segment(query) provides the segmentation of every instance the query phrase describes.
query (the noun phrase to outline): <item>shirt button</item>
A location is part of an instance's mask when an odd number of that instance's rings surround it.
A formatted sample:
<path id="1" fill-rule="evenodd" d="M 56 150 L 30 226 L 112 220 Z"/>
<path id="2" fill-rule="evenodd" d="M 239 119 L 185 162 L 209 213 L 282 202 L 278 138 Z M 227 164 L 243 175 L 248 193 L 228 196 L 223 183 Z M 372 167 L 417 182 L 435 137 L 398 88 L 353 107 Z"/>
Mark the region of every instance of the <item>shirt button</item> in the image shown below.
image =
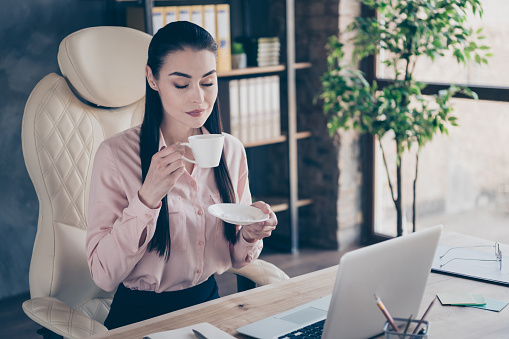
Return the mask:
<path id="1" fill-rule="evenodd" d="M 203 215 L 203 210 L 200 209 L 198 212 L 198 215 Z"/>
<path id="2" fill-rule="evenodd" d="M 197 274 L 201 273 L 201 269 L 198 268 L 196 271 Z"/>
<path id="3" fill-rule="evenodd" d="M 196 187 L 196 183 L 197 182 L 193 181 L 191 182 L 191 186 Z"/>
<path id="4" fill-rule="evenodd" d="M 204 241 L 200 241 L 197 243 L 201 246 L 205 245 L 204 244 Z"/>
<path id="5" fill-rule="evenodd" d="M 146 218 L 150 220 L 151 219 L 154 217 L 150 214 L 146 214 Z"/>

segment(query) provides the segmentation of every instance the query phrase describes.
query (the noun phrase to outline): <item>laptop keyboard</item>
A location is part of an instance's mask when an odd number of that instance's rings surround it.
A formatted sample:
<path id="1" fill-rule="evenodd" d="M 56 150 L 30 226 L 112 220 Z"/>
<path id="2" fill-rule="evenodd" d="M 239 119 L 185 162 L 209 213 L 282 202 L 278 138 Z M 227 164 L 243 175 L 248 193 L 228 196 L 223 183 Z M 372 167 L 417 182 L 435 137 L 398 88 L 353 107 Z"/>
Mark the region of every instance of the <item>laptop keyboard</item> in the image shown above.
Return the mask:
<path id="1" fill-rule="evenodd" d="M 325 319 L 318 322 L 309 325 L 285 335 L 278 337 L 278 339 L 284 339 L 297 338 L 301 339 L 308 338 L 316 338 L 320 339 L 322 336 L 323 329 L 325 321 Z"/>

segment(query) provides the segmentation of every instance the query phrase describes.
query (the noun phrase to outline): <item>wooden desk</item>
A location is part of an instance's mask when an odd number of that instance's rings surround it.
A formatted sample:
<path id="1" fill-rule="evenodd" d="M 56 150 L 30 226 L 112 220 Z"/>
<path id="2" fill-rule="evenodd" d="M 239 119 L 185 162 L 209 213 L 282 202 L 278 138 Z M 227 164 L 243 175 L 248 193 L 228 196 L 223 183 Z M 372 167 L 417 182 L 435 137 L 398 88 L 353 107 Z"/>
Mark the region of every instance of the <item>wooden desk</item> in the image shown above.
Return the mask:
<path id="1" fill-rule="evenodd" d="M 208 322 L 238 338 L 247 338 L 235 332 L 235 329 L 271 315 L 279 313 L 326 295 L 331 294 L 337 271 L 337 266 L 329 268 L 244 292 L 231 295 L 215 300 L 117 329 L 93 338 L 114 338 L 125 339 L 134 338 L 139 339 L 148 334 L 187 326 L 202 322 Z M 500 313 L 467 307 L 442 306 L 437 300 L 427 319 L 431 324 L 430 338 L 509 338 L 509 306 Z M 509 301 L 509 288 L 481 282 L 432 273 L 429 278 L 419 314 L 419 318 L 438 292 L 464 292 L 481 294 L 489 298 Z M 444 233 L 440 242 L 447 245 L 460 246 L 472 244 L 478 245 L 481 240 L 453 233 Z M 505 253 L 509 253 L 509 246 L 504 245 L 501 249 Z"/>

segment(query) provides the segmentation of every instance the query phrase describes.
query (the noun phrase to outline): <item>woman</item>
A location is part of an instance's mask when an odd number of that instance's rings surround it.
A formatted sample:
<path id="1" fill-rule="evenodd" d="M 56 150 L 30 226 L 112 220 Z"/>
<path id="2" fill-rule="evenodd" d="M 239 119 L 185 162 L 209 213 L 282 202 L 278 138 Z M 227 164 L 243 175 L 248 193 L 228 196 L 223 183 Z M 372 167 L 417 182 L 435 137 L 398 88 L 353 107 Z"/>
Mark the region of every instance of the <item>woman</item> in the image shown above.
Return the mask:
<path id="1" fill-rule="evenodd" d="M 221 274 L 231 266 L 240 268 L 257 258 L 262 248 L 262 238 L 270 236 L 278 222 L 269 205 L 259 202 L 252 204 L 271 217 L 266 221 L 241 227 L 225 223 L 206 212 L 209 205 L 224 202 L 251 204 L 246 156 L 242 143 L 226 133 L 220 166 L 210 169 L 202 169 L 182 160 L 183 156 L 193 159 L 191 150 L 181 146 L 191 135 L 223 132 L 218 108 L 216 64 L 217 46 L 210 34 L 198 26 L 188 22 L 174 22 L 160 29 L 151 41 L 146 69 L 146 94 L 145 115 L 142 125 L 127 130 L 104 141 L 97 150 L 91 181 L 88 226 L 86 244 L 91 275 L 97 285 L 108 292 L 117 288 L 105 326 L 112 329 L 217 298 L 218 294 L 214 274 Z"/>

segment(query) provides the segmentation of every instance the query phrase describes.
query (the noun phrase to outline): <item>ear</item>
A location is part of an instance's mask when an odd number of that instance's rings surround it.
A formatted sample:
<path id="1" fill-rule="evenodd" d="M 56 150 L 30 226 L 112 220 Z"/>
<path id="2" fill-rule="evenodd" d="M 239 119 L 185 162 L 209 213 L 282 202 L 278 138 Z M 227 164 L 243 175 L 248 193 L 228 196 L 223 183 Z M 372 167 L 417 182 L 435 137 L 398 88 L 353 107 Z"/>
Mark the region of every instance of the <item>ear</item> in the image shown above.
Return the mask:
<path id="1" fill-rule="evenodd" d="M 147 65 L 145 69 L 145 70 L 147 81 L 149 85 L 153 90 L 158 91 L 157 83 L 154 76 L 153 75 L 151 68 Z"/>

